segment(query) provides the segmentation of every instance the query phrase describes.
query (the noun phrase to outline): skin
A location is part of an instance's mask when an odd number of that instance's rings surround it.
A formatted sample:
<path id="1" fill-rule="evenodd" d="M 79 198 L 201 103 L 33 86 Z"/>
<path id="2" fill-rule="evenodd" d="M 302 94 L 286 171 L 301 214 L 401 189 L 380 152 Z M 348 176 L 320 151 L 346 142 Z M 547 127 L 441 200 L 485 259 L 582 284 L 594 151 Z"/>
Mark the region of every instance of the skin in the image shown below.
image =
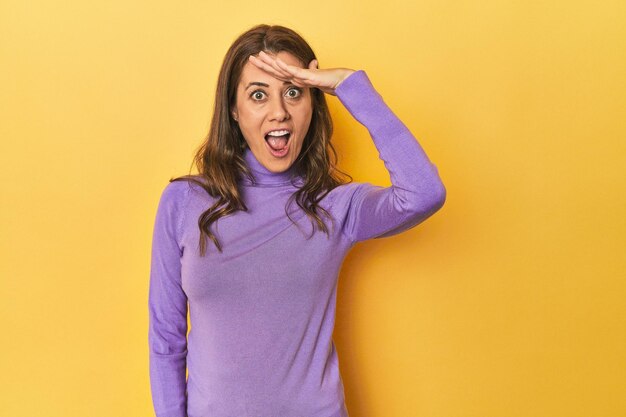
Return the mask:
<path id="1" fill-rule="evenodd" d="M 231 110 L 233 117 L 237 122 L 244 137 L 256 159 L 271 172 L 282 172 L 290 168 L 299 155 L 311 121 L 313 110 L 311 88 L 318 88 L 329 95 L 336 95 L 334 91 L 354 70 L 345 68 L 318 69 L 316 60 L 312 60 L 306 68 L 297 58 L 288 52 L 282 51 L 277 54 L 268 54 L 262 51 L 256 56 L 251 55 L 244 67 L 237 89 L 236 102 Z M 280 157 L 273 156 L 265 139 L 265 132 L 280 128 L 291 129 L 287 155 Z M 263 82 L 269 87 L 254 85 L 247 88 L 250 82 Z"/>

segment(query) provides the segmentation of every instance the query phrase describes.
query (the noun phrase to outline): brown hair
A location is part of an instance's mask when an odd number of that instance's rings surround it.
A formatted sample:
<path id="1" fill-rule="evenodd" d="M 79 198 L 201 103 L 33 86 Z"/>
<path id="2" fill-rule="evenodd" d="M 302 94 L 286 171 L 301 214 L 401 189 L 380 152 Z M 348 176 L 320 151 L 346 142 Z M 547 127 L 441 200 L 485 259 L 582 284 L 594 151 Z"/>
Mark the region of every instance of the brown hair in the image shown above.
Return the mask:
<path id="1" fill-rule="evenodd" d="M 237 182 L 245 175 L 253 181 L 254 179 L 243 158 L 247 144 L 230 111 L 236 99 L 236 91 L 243 68 L 249 57 L 263 51 L 274 54 L 284 51 L 289 52 L 301 61 L 305 67 L 316 57 L 312 49 L 298 33 L 283 26 L 260 24 L 243 33 L 236 39 L 227 52 L 218 76 L 214 110 L 208 134 L 196 152 L 193 163 L 197 166 L 199 174 L 173 178 L 169 182 L 184 180 L 195 182 L 218 201 L 199 216 L 198 223 L 200 234 L 200 255 L 205 256 L 207 235 L 222 253 L 222 246 L 210 229 L 213 222 L 238 210 L 247 211 L 247 207 L 241 197 Z M 315 233 L 315 225 L 328 235 L 328 230 L 318 211 L 330 218 L 330 214 L 318 204 L 331 190 L 341 184 L 352 181 L 352 177 L 336 168 L 337 154 L 331 142 L 333 124 L 323 92 L 317 88 L 311 88 L 313 112 L 311 122 L 300 153 L 294 164 L 296 174 L 304 180 L 303 184 L 289 199 L 285 211 L 290 220 L 295 223 L 289 215 L 287 208 L 295 200 L 311 219 Z M 349 177 L 348 181 L 343 181 L 342 176 Z"/>

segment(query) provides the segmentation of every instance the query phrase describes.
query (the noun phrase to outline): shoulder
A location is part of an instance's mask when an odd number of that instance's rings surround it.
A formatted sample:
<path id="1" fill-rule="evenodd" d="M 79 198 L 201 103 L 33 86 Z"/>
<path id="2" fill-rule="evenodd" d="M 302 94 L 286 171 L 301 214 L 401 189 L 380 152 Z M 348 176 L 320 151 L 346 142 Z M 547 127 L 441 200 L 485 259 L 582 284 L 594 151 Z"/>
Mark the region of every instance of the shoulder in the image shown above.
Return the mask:
<path id="1" fill-rule="evenodd" d="M 162 199 L 171 204 L 175 204 L 180 210 L 185 209 L 193 202 L 199 202 L 202 206 L 213 204 L 219 200 L 219 196 L 212 196 L 206 188 L 208 185 L 208 180 L 200 174 L 194 175 L 186 175 L 168 183 L 163 190 L 162 195 Z"/>
<path id="2" fill-rule="evenodd" d="M 186 178 L 181 178 L 167 183 L 162 189 L 159 202 L 159 207 L 166 210 L 171 213 L 179 213 L 185 208 L 190 192 L 194 188 L 201 188 Z"/>
<path id="3" fill-rule="evenodd" d="M 161 195 L 161 201 L 174 202 L 178 201 L 184 198 L 188 192 L 190 187 L 190 181 L 184 180 L 176 180 L 170 182 L 166 184 L 162 190 Z"/>

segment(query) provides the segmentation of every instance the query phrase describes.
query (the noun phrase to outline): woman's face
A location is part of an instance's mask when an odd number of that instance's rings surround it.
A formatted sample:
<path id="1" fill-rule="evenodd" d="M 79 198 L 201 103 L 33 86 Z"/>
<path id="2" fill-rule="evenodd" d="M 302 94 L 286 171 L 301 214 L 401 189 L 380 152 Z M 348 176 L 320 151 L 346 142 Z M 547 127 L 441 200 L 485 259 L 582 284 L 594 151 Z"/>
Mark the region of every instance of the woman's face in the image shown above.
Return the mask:
<path id="1" fill-rule="evenodd" d="M 249 61 L 244 66 L 237 89 L 236 102 L 231 111 L 246 141 L 257 160 L 270 171 L 278 173 L 287 170 L 297 158 L 301 150 L 303 141 L 308 131 L 312 116 L 312 100 L 310 88 L 302 87 L 278 79 Z M 302 63 L 293 55 L 282 50 L 276 55 L 287 64 L 303 67 Z M 278 136 L 272 137 L 267 134 L 274 130 Z M 283 135 L 284 130 L 288 131 L 287 135 Z"/>

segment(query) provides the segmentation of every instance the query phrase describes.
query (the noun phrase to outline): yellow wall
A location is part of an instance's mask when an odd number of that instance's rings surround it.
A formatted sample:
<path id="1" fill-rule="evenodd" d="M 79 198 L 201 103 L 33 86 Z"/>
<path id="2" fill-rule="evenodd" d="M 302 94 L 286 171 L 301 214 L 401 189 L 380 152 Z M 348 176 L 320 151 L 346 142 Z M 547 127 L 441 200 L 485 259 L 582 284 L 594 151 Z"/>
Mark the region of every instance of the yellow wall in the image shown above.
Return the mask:
<path id="1" fill-rule="evenodd" d="M 282 24 L 298 30 L 313 46 L 322 67 L 340 66 L 365 70 L 385 100 L 414 133 L 438 168 L 449 193 L 443 209 L 417 228 L 396 237 L 359 243 L 347 257 L 340 277 L 336 339 L 351 417 L 626 416 L 626 244 L 626 2 L 616 0 L 600 2 L 468 1 L 315 2 L 87 1 L 0 0 L 0 286 L 1 295 L 0 416 L 151 416 L 148 373 L 147 298 L 151 231 L 159 194 L 169 177 L 187 173 L 193 153 L 208 128 L 217 72 L 227 48 L 237 35 L 256 23 Z M 367 133 L 334 98 L 330 97 L 342 167 L 358 180 L 388 185 L 390 180 Z"/>

